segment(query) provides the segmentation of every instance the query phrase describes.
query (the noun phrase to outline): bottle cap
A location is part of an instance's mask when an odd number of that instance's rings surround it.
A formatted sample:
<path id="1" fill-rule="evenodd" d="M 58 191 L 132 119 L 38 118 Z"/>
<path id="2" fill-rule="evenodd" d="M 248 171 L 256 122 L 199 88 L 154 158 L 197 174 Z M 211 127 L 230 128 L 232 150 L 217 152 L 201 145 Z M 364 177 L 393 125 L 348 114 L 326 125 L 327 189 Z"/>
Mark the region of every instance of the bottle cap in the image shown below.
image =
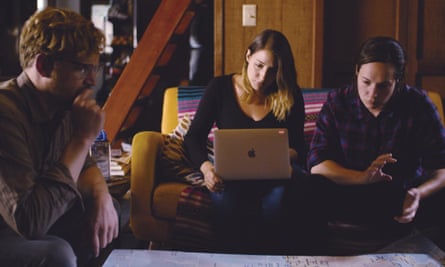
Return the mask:
<path id="1" fill-rule="evenodd" d="M 99 134 L 96 138 L 96 141 L 107 141 L 107 136 L 105 131 L 103 130 L 101 130 Z"/>

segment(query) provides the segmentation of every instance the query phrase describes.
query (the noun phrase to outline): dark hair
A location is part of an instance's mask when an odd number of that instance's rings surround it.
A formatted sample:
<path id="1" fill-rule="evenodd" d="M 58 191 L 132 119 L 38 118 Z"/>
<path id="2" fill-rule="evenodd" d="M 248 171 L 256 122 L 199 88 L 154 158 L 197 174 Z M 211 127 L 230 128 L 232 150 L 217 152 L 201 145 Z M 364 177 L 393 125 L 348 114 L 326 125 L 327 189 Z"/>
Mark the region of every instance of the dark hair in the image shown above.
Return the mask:
<path id="1" fill-rule="evenodd" d="M 358 71 L 362 65 L 373 62 L 377 62 L 388 63 L 393 65 L 395 69 L 395 79 L 399 81 L 403 80 L 405 72 L 406 60 L 406 54 L 403 48 L 400 43 L 396 40 L 390 37 L 378 36 L 369 39 L 362 44 L 356 63 L 356 70 Z"/>

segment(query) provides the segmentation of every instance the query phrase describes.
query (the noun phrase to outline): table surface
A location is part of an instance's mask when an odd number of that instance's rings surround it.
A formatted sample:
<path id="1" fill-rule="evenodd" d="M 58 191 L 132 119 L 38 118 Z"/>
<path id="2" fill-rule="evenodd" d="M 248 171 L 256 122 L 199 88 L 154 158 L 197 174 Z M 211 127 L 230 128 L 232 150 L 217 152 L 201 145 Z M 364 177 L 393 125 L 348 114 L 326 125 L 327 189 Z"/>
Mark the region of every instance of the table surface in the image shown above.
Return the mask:
<path id="1" fill-rule="evenodd" d="M 107 182 L 108 187 L 111 195 L 117 199 L 118 199 L 124 196 L 129 189 L 130 187 L 130 180 L 129 176 L 123 176 L 121 177 L 112 177 L 110 181 Z"/>
<path id="2" fill-rule="evenodd" d="M 103 265 L 105 267 L 117 266 L 121 267 L 158 266 L 166 266 L 177 267 L 175 266 L 205 267 L 212 266 L 217 267 L 222 266 L 245 267 L 263 267 L 267 266 L 282 267 L 293 267 L 302 266 L 306 267 L 341 266 L 356 266 L 360 267 L 371 266 L 445 266 L 445 253 L 426 237 L 417 232 L 393 243 L 374 254 L 370 254 L 354 256 L 286 256 L 252 255 L 228 254 L 167 251 L 124 249 L 113 250 Z"/>

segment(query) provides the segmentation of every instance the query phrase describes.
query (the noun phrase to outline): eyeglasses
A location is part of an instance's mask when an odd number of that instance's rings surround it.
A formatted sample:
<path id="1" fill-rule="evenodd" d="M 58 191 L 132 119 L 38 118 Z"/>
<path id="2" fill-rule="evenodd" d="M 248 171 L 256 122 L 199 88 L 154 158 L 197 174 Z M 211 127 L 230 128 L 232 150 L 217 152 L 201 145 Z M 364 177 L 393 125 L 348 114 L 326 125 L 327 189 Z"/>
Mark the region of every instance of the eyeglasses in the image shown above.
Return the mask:
<path id="1" fill-rule="evenodd" d="M 102 68 L 102 64 L 97 65 L 89 64 L 82 63 L 75 60 L 66 59 L 66 61 L 76 66 L 76 69 L 79 73 L 81 77 L 82 78 L 86 78 L 88 74 L 90 74 L 97 75 L 98 71 Z"/>

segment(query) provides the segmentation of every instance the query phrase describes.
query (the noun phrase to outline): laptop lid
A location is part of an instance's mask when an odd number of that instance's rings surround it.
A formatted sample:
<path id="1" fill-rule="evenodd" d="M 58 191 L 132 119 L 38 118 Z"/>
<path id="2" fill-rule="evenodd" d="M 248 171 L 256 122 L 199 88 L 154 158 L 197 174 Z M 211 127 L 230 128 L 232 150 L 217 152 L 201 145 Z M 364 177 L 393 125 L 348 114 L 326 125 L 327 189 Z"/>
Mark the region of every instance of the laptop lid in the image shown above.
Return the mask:
<path id="1" fill-rule="evenodd" d="M 287 129 L 276 128 L 263 129 L 217 129 L 214 133 L 214 154 L 215 152 L 214 165 L 216 174 L 224 180 L 248 180 L 281 179 L 289 179 L 291 176 L 291 169 L 289 155 L 289 145 Z"/>

